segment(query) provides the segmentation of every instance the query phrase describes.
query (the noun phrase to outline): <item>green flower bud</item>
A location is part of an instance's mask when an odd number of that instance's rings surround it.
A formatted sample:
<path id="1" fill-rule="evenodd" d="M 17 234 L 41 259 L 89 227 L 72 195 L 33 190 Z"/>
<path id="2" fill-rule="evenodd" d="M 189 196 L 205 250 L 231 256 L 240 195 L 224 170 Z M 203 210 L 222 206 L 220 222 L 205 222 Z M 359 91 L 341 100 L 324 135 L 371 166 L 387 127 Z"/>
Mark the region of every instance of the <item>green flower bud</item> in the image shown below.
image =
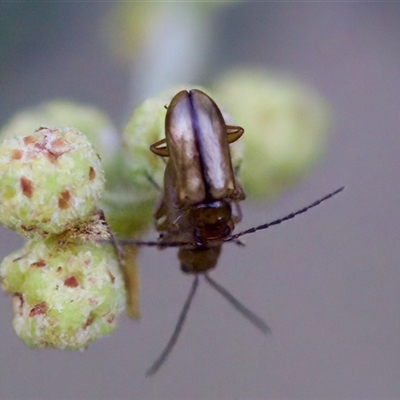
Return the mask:
<path id="1" fill-rule="evenodd" d="M 134 110 L 125 128 L 123 135 L 123 148 L 130 179 L 134 187 L 139 189 L 153 197 L 154 199 L 158 197 L 158 192 L 150 180 L 152 180 L 162 188 L 163 176 L 165 165 L 162 158 L 153 154 L 149 149 L 152 144 L 164 137 L 166 109 L 171 99 L 182 87 L 176 88 L 160 93 L 157 97 L 151 98 L 146 100 Z"/>
<path id="2" fill-rule="evenodd" d="M 31 236 L 35 234 L 59 233 L 84 220 L 92 213 L 96 202 L 103 190 L 104 184 L 104 177 L 99 157 L 85 135 L 72 128 L 53 129 L 47 128 L 40 128 L 31 135 L 6 138 L 0 146 L 0 222 L 26 236 Z"/>
<path id="3" fill-rule="evenodd" d="M 72 350 L 82 350 L 93 340 L 108 334 L 115 329 L 117 316 L 125 309 L 125 286 L 114 249 L 111 245 L 100 245 L 89 241 L 63 242 L 51 237 L 44 240 L 29 240 L 25 246 L 6 257 L 0 266 L 0 281 L 3 289 L 13 296 L 13 307 L 14 313 L 13 326 L 18 336 L 30 347 L 53 347 Z"/>
<path id="4" fill-rule="evenodd" d="M 1 129 L 0 134 L 1 138 L 24 135 L 28 132 L 31 132 L 39 126 L 56 127 L 72 126 L 86 135 L 99 153 L 102 161 L 102 166 L 105 172 L 108 183 L 112 184 L 116 181 L 108 178 L 113 176 L 118 178 L 118 174 L 114 172 L 118 168 L 121 157 L 117 157 L 117 154 L 120 150 L 119 138 L 116 129 L 111 123 L 107 116 L 100 110 L 94 107 L 62 100 L 54 100 L 19 112 L 15 114 L 5 126 Z"/>
<path id="5" fill-rule="evenodd" d="M 325 146 L 330 119 L 329 110 L 324 100 L 316 92 L 294 80 L 277 75 L 273 75 L 261 70 L 248 69 L 233 70 L 223 77 L 213 88 L 215 94 L 229 110 L 233 116 L 236 123 L 244 128 L 245 132 L 243 136 L 244 150 L 243 163 L 241 167 L 240 176 L 248 197 L 269 198 L 274 196 L 307 173 L 321 154 Z"/>

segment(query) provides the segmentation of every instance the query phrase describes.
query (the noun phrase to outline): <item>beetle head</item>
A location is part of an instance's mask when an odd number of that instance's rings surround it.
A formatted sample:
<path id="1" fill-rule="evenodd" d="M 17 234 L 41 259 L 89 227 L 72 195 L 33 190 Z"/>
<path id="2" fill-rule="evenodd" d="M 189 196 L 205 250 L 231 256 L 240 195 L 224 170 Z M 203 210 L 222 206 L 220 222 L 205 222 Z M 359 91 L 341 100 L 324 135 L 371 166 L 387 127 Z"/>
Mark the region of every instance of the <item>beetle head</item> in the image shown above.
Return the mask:
<path id="1" fill-rule="evenodd" d="M 212 241 L 221 241 L 230 235 L 234 228 L 234 224 L 232 218 L 232 211 L 230 203 L 225 200 L 220 200 L 207 203 L 202 203 L 194 206 L 190 209 L 189 216 L 189 220 L 194 228 L 194 232 L 193 234 L 196 241 L 200 243 L 206 243 Z"/>

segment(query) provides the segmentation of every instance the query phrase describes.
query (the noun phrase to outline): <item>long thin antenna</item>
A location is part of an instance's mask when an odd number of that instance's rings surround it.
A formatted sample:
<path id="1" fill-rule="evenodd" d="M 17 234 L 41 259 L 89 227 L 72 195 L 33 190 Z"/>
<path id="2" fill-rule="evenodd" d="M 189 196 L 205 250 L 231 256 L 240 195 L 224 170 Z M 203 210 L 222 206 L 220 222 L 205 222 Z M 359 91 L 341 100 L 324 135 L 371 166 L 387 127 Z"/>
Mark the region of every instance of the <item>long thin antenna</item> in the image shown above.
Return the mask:
<path id="1" fill-rule="evenodd" d="M 250 322 L 258 329 L 266 335 L 272 333 L 271 330 L 267 324 L 262 318 L 258 316 L 245 306 L 237 299 L 226 289 L 211 278 L 208 274 L 204 274 L 206 281 L 232 305 L 240 314 Z"/>
<path id="2" fill-rule="evenodd" d="M 197 274 L 196 274 L 192 284 L 192 286 L 188 296 L 185 302 L 177 322 L 173 333 L 170 339 L 161 354 L 147 371 L 146 374 L 147 377 L 155 374 L 164 363 L 177 342 L 189 310 L 197 288 L 199 283 L 199 278 Z"/>
<path id="3" fill-rule="evenodd" d="M 305 207 L 284 217 L 278 219 L 271 222 L 254 227 L 238 233 L 228 237 L 224 239 L 224 242 L 235 241 L 240 237 L 261 230 L 266 229 L 272 226 L 280 224 L 285 221 L 292 219 L 298 215 L 306 212 L 310 209 L 317 206 L 321 203 L 325 201 L 339 193 L 345 188 L 343 186 L 320 199 Z"/>
<path id="4" fill-rule="evenodd" d="M 162 248 L 169 247 L 180 247 L 194 245 L 196 245 L 191 242 L 172 242 L 150 241 L 144 241 L 132 239 L 128 238 L 129 239 L 118 239 L 118 242 L 123 245 L 132 245 L 141 246 L 158 247 Z"/>
<path id="5" fill-rule="evenodd" d="M 257 231 L 266 229 L 272 226 L 280 224 L 310 210 L 310 209 L 315 207 L 339 193 L 345 188 L 343 186 L 327 195 L 307 206 L 301 209 L 286 216 L 265 224 L 250 228 L 244 231 L 237 233 L 217 242 L 229 242 L 233 241 L 240 245 L 244 244 L 238 240 L 238 238 L 248 234 L 253 233 Z M 144 241 L 129 239 L 119 239 L 118 242 L 122 245 L 138 245 L 151 246 L 163 248 L 170 247 L 196 247 L 200 244 L 193 242 L 173 242 L 151 241 Z"/>

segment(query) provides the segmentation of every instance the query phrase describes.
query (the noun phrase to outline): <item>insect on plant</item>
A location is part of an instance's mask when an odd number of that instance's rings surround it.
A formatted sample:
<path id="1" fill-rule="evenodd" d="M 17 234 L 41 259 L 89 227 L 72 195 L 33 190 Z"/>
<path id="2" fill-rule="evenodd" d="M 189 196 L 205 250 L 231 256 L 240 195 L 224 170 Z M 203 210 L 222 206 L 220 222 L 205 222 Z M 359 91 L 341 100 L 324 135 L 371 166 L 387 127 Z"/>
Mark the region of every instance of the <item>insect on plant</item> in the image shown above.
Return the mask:
<path id="1" fill-rule="evenodd" d="M 208 272 L 216 266 L 224 243 L 231 242 L 241 245 L 240 238 L 245 235 L 277 225 L 307 211 L 342 191 L 343 187 L 336 190 L 305 207 L 282 218 L 233 234 L 235 224 L 241 221 L 240 201 L 245 200 L 245 194 L 235 175 L 230 154 L 229 145 L 239 139 L 244 132 L 243 128 L 226 124 L 219 108 L 211 98 L 200 90 L 193 89 L 188 91 L 184 90 L 175 95 L 168 106 L 165 123 L 165 138 L 151 145 L 150 150 L 158 156 L 168 158 L 165 170 L 163 192 L 154 215 L 156 227 L 160 234 L 158 241 L 153 242 L 137 241 L 129 241 L 130 244 L 156 246 L 160 248 L 177 247 L 181 270 L 185 273 L 194 275 L 192 286 L 183 307 L 170 340 L 160 355 L 147 372 L 147 376 L 155 374 L 165 361 L 176 343 L 198 286 L 200 275 L 237 310 L 258 329 L 267 336 L 271 331 L 266 322 L 246 307 L 221 285 L 211 278 Z"/>

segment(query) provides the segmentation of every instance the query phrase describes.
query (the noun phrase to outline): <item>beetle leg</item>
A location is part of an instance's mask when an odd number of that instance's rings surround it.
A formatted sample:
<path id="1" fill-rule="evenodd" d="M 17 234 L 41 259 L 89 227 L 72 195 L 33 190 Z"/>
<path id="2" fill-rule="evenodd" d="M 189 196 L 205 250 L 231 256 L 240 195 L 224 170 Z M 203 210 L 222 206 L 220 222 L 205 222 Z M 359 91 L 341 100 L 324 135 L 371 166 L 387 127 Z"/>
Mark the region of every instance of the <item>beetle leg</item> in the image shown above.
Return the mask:
<path id="1" fill-rule="evenodd" d="M 167 213 L 168 209 L 165 203 L 163 198 L 161 198 L 158 204 L 154 213 L 155 222 L 155 226 L 158 232 L 159 231 L 164 231 L 168 229 L 169 223 L 167 216 Z"/>
<path id="2" fill-rule="evenodd" d="M 226 125 L 226 130 L 228 142 L 229 144 L 233 143 L 239 139 L 243 134 L 244 133 L 244 129 L 243 128 L 238 126 Z"/>
<path id="3" fill-rule="evenodd" d="M 150 150 L 155 154 L 162 157 L 169 157 L 169 150 L 166 144 L 166 139 L 164 138 L 154 143 L 150 146 Z"/>

